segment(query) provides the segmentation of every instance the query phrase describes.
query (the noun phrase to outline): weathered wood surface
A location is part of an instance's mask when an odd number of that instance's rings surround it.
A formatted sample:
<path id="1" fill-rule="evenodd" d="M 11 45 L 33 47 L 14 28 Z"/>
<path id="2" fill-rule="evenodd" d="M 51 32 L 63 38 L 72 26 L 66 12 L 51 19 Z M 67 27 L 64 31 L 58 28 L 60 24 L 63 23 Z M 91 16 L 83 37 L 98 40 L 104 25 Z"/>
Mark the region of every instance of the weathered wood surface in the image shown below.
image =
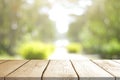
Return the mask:
<path id="1" fill-rule="evenodd" d="M 6 77 L 6 80 L 41 80 L 41 77 L 44 70 L 45 69 L 48 62 L 48 61 L 37 60 L 33 60 L 27 63 L 23 66 L 21 67 L 13 73 L 12 73 Z"/>
<path id="2" fill-rule="evenodd" d="M 76 60 L 72 61 L 73 64 L 75 68 L 77 73 L 78 73 L 80 80 L 114 80 L 114 77 L 112 76 L 108 73 L 92 62 L 90 61 L 74 61 Z"/>
<path id="3" fill-rule="evenodd" d="M 57 60 L 55 61 L 50 61 L 50 62 L 44 74 L 43 75 L 43 80 L 50 80 L 48 79 L 53 80 L 78 80 L 76 73 L 73 68 L 70 62 L 71 61 L 65 60 L 67 61 L 62 60 L 64 61 Z"/>
<path id="4" fill-rule="evenodd" d="M 5 60 L 0 60 L 0 80 L 120 80 L 120 60 Z"/>
<path id="5" fill-rule="evenodd" d="M 5 77 L 9 74 L 13 72 L 21 66 L 26 62 L 28 61 L 24 60 L 14 60 L 16 61 L 12 60 L 10 61 L 5 62 L 1 64 L 0 65 L 0 80 L 4 80 L 4 76 Z"/>
<path id="6" fill-rule="evenodd" d="M 95 60 L 94 62 L 106 71 L 108 72 L 115 77 L 116 77 L 116 80 L 120 80 L 120 63 L 115 62 L 110 60 Z"/>
<path id="7" fill-rule="evenodd" d="M 6 62 L 8 60 L 0 60 L 0 63 Z"/>

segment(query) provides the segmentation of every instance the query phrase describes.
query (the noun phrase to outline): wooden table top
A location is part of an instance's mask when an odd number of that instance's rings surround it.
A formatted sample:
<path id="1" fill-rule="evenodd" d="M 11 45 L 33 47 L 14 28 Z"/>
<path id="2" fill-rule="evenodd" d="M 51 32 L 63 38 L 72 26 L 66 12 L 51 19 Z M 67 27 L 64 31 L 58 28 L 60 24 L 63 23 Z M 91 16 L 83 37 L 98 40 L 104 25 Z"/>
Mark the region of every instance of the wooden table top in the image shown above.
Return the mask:
<path id="1" fill-rule="evenodd" d="M 120 80 L 120 60 L 0 60 L 0 80 Z"/>

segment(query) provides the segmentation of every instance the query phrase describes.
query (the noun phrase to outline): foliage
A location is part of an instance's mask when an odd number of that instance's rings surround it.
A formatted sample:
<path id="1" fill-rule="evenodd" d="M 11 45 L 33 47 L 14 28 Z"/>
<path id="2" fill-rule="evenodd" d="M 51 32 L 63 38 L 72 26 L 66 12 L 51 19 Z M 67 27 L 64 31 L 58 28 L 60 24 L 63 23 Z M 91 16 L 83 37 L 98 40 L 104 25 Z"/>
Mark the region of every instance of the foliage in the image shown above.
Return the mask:
<path id="1" fill-rule="evenodd" d="M 10 60 L 17 59 L 21 59 L 21 57 L 20 57 L 16 55 L 17 56 L 12 56 L 7 53 L 3 50 L 3 52 L 1 49 L 0 54 L 0 59 L 3 60 L 9 59 Z"/>
<path id="2" fill-rule="evenodd" d="M 88 7 L 85 14 L 80 16 L 76 17 L 76 21 L 72 23 L 71 22 L 70 28 L 68 34 L 70 35 L 68 36 L 70 40 L 75 41 L 75 39 L 79 40 L 79 41 L 83 46 L 85 52 L 88 53 L 97 54 L 101 56 L 103 58 L 120 58 L 120 54 L 119 56 L 120 50 L 120 46 L 119 48 L 120 42 L 120 35 L 119 37 L 120 31 L 120 26 L 119 28 L 120 22 L 120 15 L 119 17 L 120 11 L 120 1 L 118 0 L 92 0 L 92 6 Z M 76 31 L 78 32 L 75 32 Z M 74 34 L 76 35 L 73 35 Z"/>
<path id="3" fill-rule="evenodd" d="M 101 48 L 102 50 L 100 51 L 102 51 L 100 55 L 101 55 L 102 58 L 119 58 L 120 54 L 119 51 L 120 53 L 120 42 L 116 40 L 111 40 L 108 44 L 104 44 Z"/>
<path id="4" fill-rule="evenodd" d="M 52 53 L 54 50 L 54 46 L 52 45 L 39 42 L 28 42 L 26 43 L 25 43 L 19 46 L 21 47 L 18 47 L 18 51 L 17 51 L 23 58 L 28 59 L 48 59 L 48 58 Z"/>
<path id="5" fill-rule="evenodd" d="M 68 47 L 66 47 L 69 53 L 80 53 L 78 52 L 82 51 L 82 46 L 78 43 L 70 43 L 70 44 L 66 46 Z"/>
<path id="6" fill-rule="evenodd" d="M 9 54 L 13 55 L 15 54 L 14 49 L 14 48 L 17 44 L 19 42 L 23 40 L 40 40 L 46 42 L 51 42 L 54 38 L 54 26 L 52 21 L 48 18 L 48 14 L 40 12 L 44 8 L 50 8 L 48 2 L 45 0 L 33 0 L 33 3 L 31 4 L 27 2 L 30 0 L 0 0 L 0 51 L 3 51 Z M 27 39 L 26 37 L 27 35 Z"/>

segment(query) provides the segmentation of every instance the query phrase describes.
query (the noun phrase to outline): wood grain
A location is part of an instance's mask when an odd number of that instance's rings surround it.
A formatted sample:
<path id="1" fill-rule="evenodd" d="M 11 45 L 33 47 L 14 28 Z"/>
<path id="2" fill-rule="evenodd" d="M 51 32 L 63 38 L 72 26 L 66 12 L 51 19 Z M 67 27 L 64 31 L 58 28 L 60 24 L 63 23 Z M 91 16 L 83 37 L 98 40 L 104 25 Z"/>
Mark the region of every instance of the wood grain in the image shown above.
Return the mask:
<path id="1" fill-rule="evenodd" d="M 70 60 L 72 61 L 66 60 L 51 60 L 50 62 L 47 60 L 14 60 L 0 60 L 0 80 L 120 80 L 120 60 L 87 60 Z"/>
<path id="2" fill-rule="evenodd" d="M 8 60 L 0 60 L 0 63 L 6 62 Z"/>
<path id="3" fill-rule="evenodd" d="M 43 80 L 78 80 L 78 78 L 69 60 L 54 60 L 50 61 L 50 62 L 43 76 Z"/>
<path id="4" fill-rule="evenodd" d="M 4 80 L 4 77 L 15 70 L 26 62 L 28 61 L 26 60 L 17 60 L 13 61 L 15 60 L 12 60 L 8 61 L 4 63 L 0 64 L 0 80 Z"/>
<path id="5" fill-rule="evenodd" d="M 41 78 L 42 74 L 48 63 L 48 61 L 46 60 L 42 61 L 44 60 L 33 60 L 29 62 L 14 72 L 9 75 L 4 79 L 9 80 L 41 80 Z"/>
<path id="6" fill-rule="evenodd" d="M 114 77 L 102 69 L 98 66 L 92 62 L 91 61 L 77 60 L 72 60 L 72 62 L 75 68 L 77 73 L 78 73 L 80 80 L 114 80 Z"/>
<path id="7" fill-rule="evenodd" d="M 107 71 L 116 77 L 116 80 L 120 80 L 120 64 L 116 62 L 109 60 L 93 60 L 93 61 Z"/>

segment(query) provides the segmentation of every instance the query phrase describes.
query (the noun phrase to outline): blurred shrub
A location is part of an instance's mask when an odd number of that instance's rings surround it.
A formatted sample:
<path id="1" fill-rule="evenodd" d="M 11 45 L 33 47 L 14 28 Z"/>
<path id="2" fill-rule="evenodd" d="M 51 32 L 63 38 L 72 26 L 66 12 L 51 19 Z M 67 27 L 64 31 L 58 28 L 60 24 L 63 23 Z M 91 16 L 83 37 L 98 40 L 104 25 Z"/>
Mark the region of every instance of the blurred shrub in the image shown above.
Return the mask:
<path id="1" fill-rule="evenodd" d="M 115 59 L 120 58 L 120 42 L 117 40 L 114 39 L 107 42 L 108 43 L 104 43 L 97 45 L 97 43 L 95 47 L 94 45 L 89 51 L 89 53 L 96 54 L 100 55 L 101 58 L 108 59 Z M 90 51 L 91 49 L 91 53 Z"/>
<path id="2" fill-rule="evenodd" d="M 80 53 L 78 52 L 82 51 L 82 46 L 78 43 L 70 43 L 67 47 L 68 52 L 71 53 Z"/>
<path id="3" fill-rule="evenodd" d="M 50 56 L 54 51 L 55 49 L 55 46 L 52 44 L 44 44 L 45 48 L 47 52 L 47 54 L 48 52 Z"/>
<path id="4" fill-rule="evenodd" d="M 120 41 L 118 39 L 114 38 L 113 39 L 105 41 L 103 40 L 104 41 L 100 40 L 102 41 L 95 40 L 97 41 L 92 40 L 94 41 L 88 41 L 88 44 L 87 42 L 83 44 L 82 43 L 85 53 L 90 54 L 96 54 L 100 56 L 101 58 L 106 59 L 119 59 L 120 57 Z"/>
<path id="5" fill-rule="evenodd" d="M 55 47 L 53 45 L 49 44 L 47 44 L 39 42 L 27 42 L 29 43 L 25 43 L 20 46 L 18 50 L 18 52 L 23 58 L 28 59 L 47 59 L 51 54 L 54 50 Z"/>
<path id="6" fill-rule="evenodd" d="M 101 52 L 100 56 L 103 58 L 112 58 L 110 59 L 120 58 L 120 43 L 116 40 L 111 40 L 108 44 L 104 44 L 101 48 Z"/>

